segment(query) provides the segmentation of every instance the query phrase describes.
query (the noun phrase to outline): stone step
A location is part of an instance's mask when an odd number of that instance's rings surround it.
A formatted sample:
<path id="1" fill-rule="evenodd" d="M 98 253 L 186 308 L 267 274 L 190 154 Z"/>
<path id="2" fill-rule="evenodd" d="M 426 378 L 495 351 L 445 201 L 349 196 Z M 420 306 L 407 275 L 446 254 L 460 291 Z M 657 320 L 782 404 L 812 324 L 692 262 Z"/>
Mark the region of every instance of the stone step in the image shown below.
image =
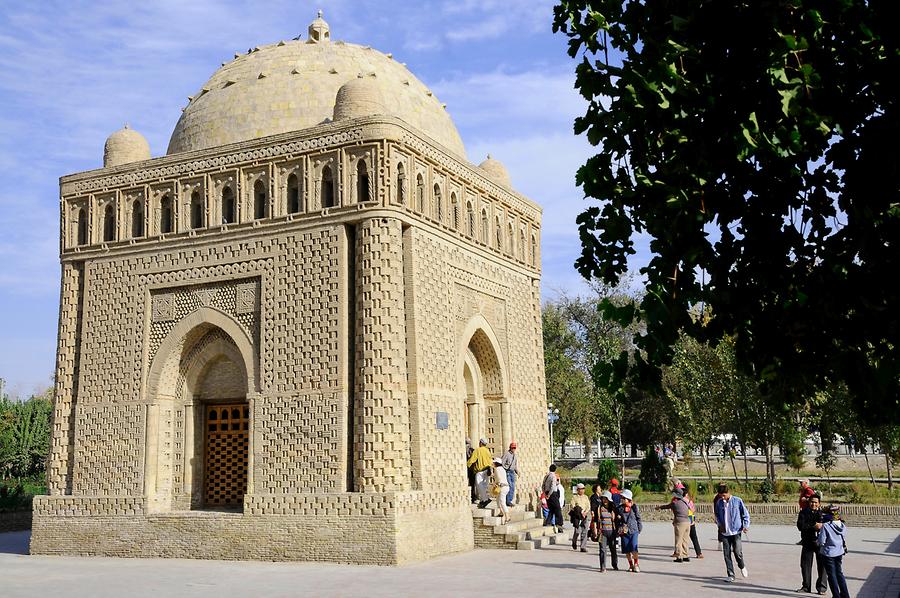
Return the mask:
<path id="1" fill-rule="evenodd" d="M 516 522 L 512 522 L 502 525 L 498 525 L 494 526 L 495 533 L 505 534 L 523 531 L 528 531 L 543 527 L 543 522 L 537 518 L 533 518 Z"/>
<path id="2" fill-rule="evenodd" d="M 562 544 L 565 540 L 565 534 L 552 534 L 530 539 L 520 540 L 516 542 L 516 550 L 533 550 L 543 548 L 551 545 Z"/>
<path id="3" fill-rule="evenodd" d="M 536 520 L 535 514 L 530 511 L 520 511 L 516 512 L 511 512 L 508 518 L 510 523 L 516 522 Z M 492 526 L 503 525 L 503 516 L 486 516 L 481 518 L 481 523 L 485 525 Z"/>
<path id="4" fill-rule="evenodd" d="M 493 517 L 503 515 L 501 510 L 493 501 L 484 508 L 478 508 L 476 504 L 471 506 L 473 517 Z M 521 513 L 535 513 L 532 511 L 526 511 L 525 506 L 521 504 L 518 504 L 510 507 L 510 515 Z"/>

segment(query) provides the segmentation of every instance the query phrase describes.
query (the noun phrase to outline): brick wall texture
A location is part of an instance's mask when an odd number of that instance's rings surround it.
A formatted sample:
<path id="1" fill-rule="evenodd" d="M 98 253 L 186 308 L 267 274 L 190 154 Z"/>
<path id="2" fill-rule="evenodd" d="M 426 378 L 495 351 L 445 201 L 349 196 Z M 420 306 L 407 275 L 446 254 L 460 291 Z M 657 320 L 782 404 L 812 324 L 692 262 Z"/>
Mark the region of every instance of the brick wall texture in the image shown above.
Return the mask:
<path id="1" fill-rule="evenodd" d="M 396 119 L 358 119 L 241 145 L 62 177 L 62 283 L 53 436 L 48 477 L 50 495 L 34 501 L 33 553 L 397 563 L 473 548 L 473 532 L 465 470 L 465 439 L 485 436 L 497 457 L 511 440 L 519 442 L 520 498 L 529 503 L 547 465 L 548 442 L 540 320 L 539 253 L 520 239 L 538 239 L 541 209 L 465 162 L 449 155 Z M 243 503 L 219 512 L 205 508 L 204 487 L 223 472 L 207 468 L 207 426 L 205 405 L 246 403 L 249 415 L 247 453 L 214 462 L 247 469 Z M 100 239 L 101 213 L 110 204 L 117 215 L 143 214 L 149 236 L 128 237 L 132 228 L 119 223 L 113 241 Z M 486 229 L 469 230 L 453 211 L 463 198 L 488 215 Z M 334 207 L 322 208 L 316 174 L 326 159 L 334 169 Z M 71 229 L 74 211 L 88 209 L 88 240 L 80 246 Z M 288 212 L 288 175 L 299 176 L 300 212 Z M 220 225 L 225 188 L 237 200 L 236 221 Z M 413 195 L 401 173 L 423 175 L 423 201 L 408 201 Z M 174 229 L 164 234 L 160 205 L 171 193 Z M 249 208 L 261 180 L 267 194 L 264 218 Z M 186 212 L 201 197 L 204 225 L 194 229 Z M 462 373 L 467 359 L 475 371 L 475 393 L 467 395 Z M 370 193 L 359 197 L 359 173 L 368 172 Z"/>

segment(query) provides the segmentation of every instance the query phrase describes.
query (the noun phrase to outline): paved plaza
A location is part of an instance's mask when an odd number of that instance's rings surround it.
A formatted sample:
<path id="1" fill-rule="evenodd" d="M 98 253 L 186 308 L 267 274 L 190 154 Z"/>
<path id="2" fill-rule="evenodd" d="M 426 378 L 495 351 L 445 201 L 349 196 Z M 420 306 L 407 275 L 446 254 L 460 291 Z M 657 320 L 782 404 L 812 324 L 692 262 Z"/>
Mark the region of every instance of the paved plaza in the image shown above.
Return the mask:
<path id="1" fill-rule="evenodd" d="M 29 596 L 102 597 L 215 596 L 219 598 L 235 596 L 485 596 L 553 596 L 557 598 L 601 592 L 611 596 L 677 596 L 696 598 L 707 596 L 798 596 L 794 591 L 799 585 L 797 530 L 784 526 L 755 526 L 744 549 L 750 577 L 726 585 L 721 553 L 716 550 L 714 526 L 702 523 L 700 535 L 706 558 L 679 565 L 670 560 L 672 533 L 670 524 L 649 522 L 641 536 L 641 574 L 614 571 L 599 574 L 596 542 L 587 555 L 563 545 L 535 551 L 478 550 L 399 567 L 358 566 L 308 563 L 207 561 L 175 559 L 129 559 L 27 556 L 28 532 L 0 534 L 0 595 L 7 597 Z M 850 528 L 845 568 L 851 594 L 860 598 L 897 597 L 900 592 L 900 532 L 895 529 Z"/>

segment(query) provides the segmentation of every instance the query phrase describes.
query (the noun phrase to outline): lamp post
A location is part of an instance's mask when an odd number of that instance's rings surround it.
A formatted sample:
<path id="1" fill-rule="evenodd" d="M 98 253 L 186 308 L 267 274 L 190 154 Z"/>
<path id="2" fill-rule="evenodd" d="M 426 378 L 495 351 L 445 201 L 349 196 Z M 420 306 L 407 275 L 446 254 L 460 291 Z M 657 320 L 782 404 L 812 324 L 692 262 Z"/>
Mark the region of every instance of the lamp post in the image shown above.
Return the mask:
<path id="1" fill-rule="evenodd" d="M 547 415 L 550 431 L 550 458 L 551 464 L 554 460 L 554 438 L 553 425 L 559 418 L 559 409 L 554 407 L 553 403 L 548 403 Z"/>

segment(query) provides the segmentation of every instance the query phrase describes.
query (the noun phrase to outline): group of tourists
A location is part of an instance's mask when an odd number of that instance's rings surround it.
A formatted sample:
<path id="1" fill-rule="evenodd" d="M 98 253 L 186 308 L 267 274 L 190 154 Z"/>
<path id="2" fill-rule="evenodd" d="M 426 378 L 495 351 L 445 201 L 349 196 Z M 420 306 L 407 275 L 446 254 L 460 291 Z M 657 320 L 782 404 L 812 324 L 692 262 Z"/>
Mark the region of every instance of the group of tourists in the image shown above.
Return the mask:
<path id="1" fill-rule="evenodd" d="M 617 479 L 613 479 L 606 490 L 599 484 L 594 485 L 590 496 L 585 495 L 585 484 L 576 484 L 568 512 L 573 529 L 571 541 L 572 549 L 588 553 L 587 540 L 598 541 L 600 572 L 607 571 L 607 558 L 613 570 L 618 570 L 618 551 L 626 555 L 629 572 L 640 573 L 638 545 L 643 526 L 639 507 L 629 489 L 620 490 Z M 803 593 L 812 592 L 811 568 L 814 559 L 817 565 L 816 592 L 823 596 L 830 585 L 833 598 L 850 598 L 842 568 L 842 558 L 846 551 L 845 535 L 846 527 L 840 516 L 839 507 L 832 505 L 822 508 L 820 495 L 810 489 L 807 480 L 801 488 L 801 508 L 796 526 L 801 533 L 801 569 L 803 584 L 797 591 Z M 750 513 L 741 498 L 732 494 L 727 484 L 719 484 L 713 503 L 713 511 L 726 571 L 725 582 L 734 583 L 737 571 L 746 579 L 749 575 L 743 552 L 742 537 L 750 531 Z M 695 558 L 704 559 L 696 526 L 695 504 L 689 490 L 676 478 L 670 502 L 654 508 L 672 511 L 674 534 L 673 562 L 686 564 L 691 561 L 689 549 L 692 544 Z M 541 498 L 546 497 L 545 524 L 554 526 L 556 531 L 562 531 L 562 510 L 560 506 L 561 485 L 555 464 L 551 466 L 541 485 Z"/>
<path id="2" fill-rule="evenodd" d="M 494 497 L 502 512 L 502 519 L 505 524 L 509 519 L 509 509 L 514 505 L 516 479 L 519 474 L 516 442 L 511 442 L 505 454 L 499 458 L 492 456 L 486 438 L 480 438 L 478 448 L 473 449 L 471 439 L 466 439 L 467 459 L 467 470 L 472 497 L 472 502 L 478 504 L 479 508 L 485 508 Z"/>

